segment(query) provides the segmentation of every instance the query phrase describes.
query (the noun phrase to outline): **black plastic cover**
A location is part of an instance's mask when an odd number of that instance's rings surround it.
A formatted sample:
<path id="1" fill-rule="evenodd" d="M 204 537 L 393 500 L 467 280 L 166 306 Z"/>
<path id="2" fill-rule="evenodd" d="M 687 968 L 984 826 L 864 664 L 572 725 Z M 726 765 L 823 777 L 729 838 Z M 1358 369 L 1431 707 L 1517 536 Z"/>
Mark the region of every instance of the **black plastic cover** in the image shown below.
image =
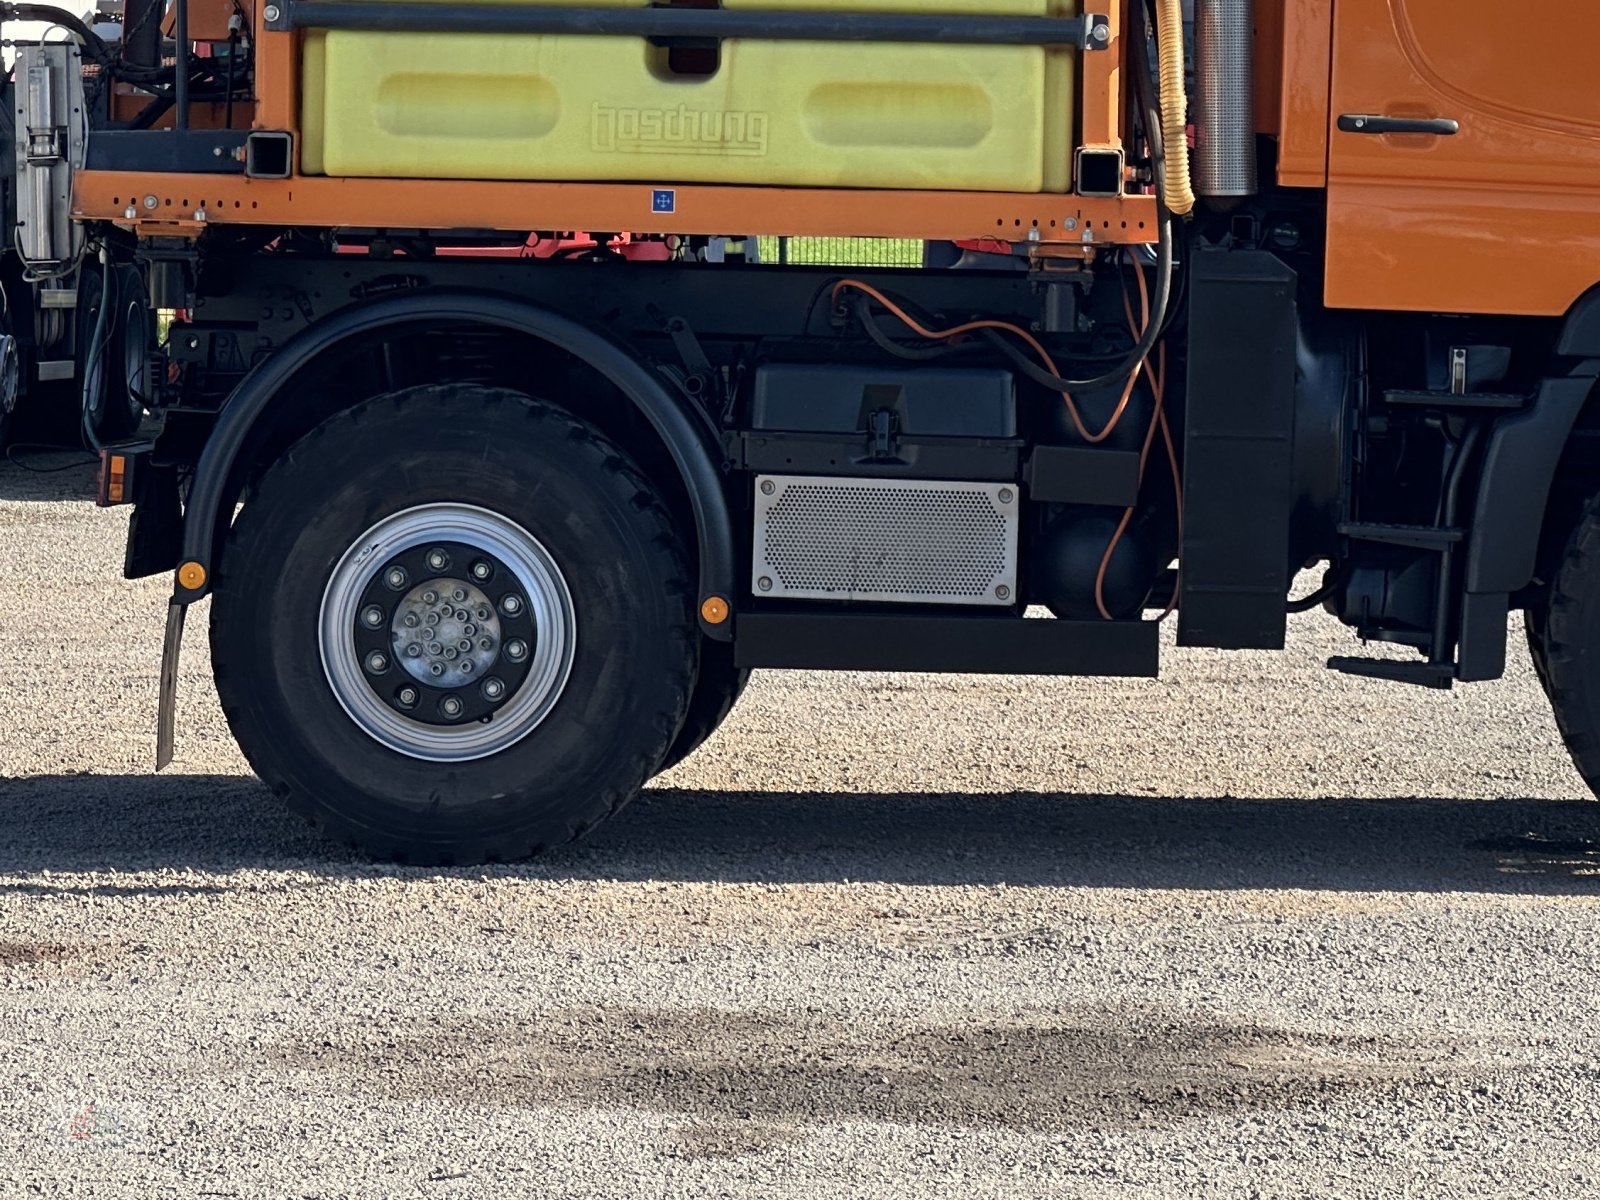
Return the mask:
<path id="1" fill-rule="evenodd" d="M 1014 438 L 1017 430 L 1014 376 L 1004 370 L 951 368 L 879 368 L 856 365 L 800 364 L 767 364 L 757 369 L 752 407 L 752 428 L 763 432 L 866 433 L 872 429 L 874 415 L 889 412 L 896 435 L 918 437 Z"/>

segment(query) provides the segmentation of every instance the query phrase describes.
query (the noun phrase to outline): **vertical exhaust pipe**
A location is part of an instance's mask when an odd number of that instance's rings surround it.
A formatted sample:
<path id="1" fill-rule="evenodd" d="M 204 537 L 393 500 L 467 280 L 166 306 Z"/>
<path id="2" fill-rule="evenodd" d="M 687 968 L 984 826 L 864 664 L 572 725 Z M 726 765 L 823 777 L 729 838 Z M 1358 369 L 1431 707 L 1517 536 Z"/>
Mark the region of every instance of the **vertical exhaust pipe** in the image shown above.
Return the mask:
<path id="1" fill-rule="evenodd" d="M 1195 0 L 1196 143 L 1194 169 L 1194 192 L 1203 198 L 1230 199 L 1249 196 L 1258 192 L 1255 132 L 1253 61 L 1254 0 Z"/>

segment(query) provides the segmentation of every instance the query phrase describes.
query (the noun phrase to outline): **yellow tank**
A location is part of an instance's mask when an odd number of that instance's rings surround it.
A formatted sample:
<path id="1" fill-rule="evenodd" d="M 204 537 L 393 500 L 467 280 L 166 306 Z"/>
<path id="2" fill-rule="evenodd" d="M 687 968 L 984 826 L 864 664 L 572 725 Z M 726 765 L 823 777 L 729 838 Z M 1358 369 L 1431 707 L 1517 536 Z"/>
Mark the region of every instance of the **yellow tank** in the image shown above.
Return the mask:
<path id="1" fill-rule="evenodd" d="M 676 74 L 663 51 L 635 38 L 326 31 L 305 38 L 301 166 L 304 173 L 367 177 L 750 184 L 790 186 L 1062 192 L 1071 184 L 1075 51 L 1064 49 L 728 40 L 712 75 Z M 927 12 L 927 0 L 725 0 L 728 8 Z M 937 11 L 994 15 L 1072 15 L 1078 0 L 942 0 Z"/>

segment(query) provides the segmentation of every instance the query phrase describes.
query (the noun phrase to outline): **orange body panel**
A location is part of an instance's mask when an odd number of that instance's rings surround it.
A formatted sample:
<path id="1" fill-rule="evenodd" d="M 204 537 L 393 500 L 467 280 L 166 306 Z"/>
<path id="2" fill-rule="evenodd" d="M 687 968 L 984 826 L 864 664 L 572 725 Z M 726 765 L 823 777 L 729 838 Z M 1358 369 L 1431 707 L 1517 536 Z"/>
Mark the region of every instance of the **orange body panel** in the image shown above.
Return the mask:
<path id="1" fill-rule="evenodd" d="M 1286 187 L 1321 187 L 1326 185 L 1334 0 L 1297 0 L 1281 10 L 1281 42 L 1276 64 L 1266 54 L 1264 45 L 1258 53 L 1258 73 L 1277 88 L 1276 127 L 1279 140 L 1278 181 Z M 1274 64 L 1279 72 L 1275 79 L 1270 72 Z"/>
<path id="2" fill-rule="evenodd" d="M 1515 30 L 1506 25 L 1508 9 L 1496 0 L 1338 0 L 1335 13 L 1328 163 L 1327 303 L 1333 307 L 1557 316 L 1600 278 L 1600 91 L 1594 84 L 1591 54 L 1600 40 L 1600 7 L 1587 0 L 1550 0 L 1515 12 Z M 1456 136 L 1358 134 L 1336 129 L 1340 113 L 1455 119 L 1460 127 Z"/>

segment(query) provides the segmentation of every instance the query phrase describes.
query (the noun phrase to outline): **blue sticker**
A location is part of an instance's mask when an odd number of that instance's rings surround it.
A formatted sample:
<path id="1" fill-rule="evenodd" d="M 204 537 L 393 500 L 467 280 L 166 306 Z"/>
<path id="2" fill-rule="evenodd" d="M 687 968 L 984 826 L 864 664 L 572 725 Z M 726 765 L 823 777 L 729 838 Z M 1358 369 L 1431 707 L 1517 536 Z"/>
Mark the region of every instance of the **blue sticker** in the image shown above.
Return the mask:
<path id="1" fill-rule="evenodd" d="M 655 189 L 652 193 L 651 209 L 654 214 L 674 214 L 676 210 L 676 191 L 672 189 Z"/>

